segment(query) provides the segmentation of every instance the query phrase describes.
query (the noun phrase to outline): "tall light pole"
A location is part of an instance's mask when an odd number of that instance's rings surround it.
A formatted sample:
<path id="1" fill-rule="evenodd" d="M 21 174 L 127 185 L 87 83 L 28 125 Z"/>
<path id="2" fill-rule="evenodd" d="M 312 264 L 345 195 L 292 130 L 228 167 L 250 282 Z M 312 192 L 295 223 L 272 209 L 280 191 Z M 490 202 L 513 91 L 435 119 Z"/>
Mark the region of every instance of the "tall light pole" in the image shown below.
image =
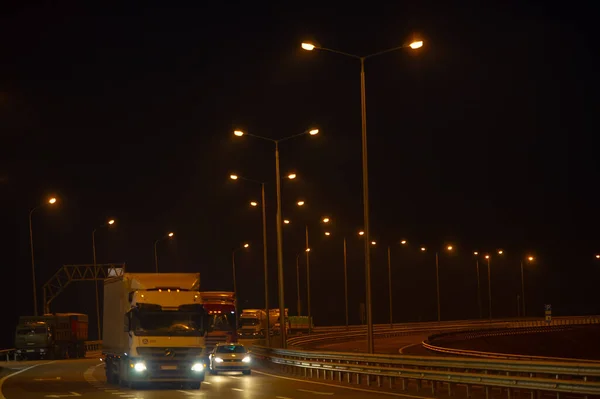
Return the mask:
<path id="1" fill-rule="evenodd" d="M 344 292 L 345 314 L 345 321 L 346 329 L 349 329 L 349 315 L 348 292 L 348 284 L 347 261 L 347 240 L 345 236 L 343 238 L 343 260 L 344 282 Z M 329 224 L 331 220 L 330 217 L 326 216 L 322 218 L 322 223 Z M 324 231 L 326 236 L 330 236 L 332 234 L 328 231 Z"/>
<path id="2" fill-rule="evenodd" d="M 240 130 L 233 131 L 235 136 L 240 137 L 245 135 L 273 143 L 275 144 L 275 162 L 276 184 L 277 210 L 276 220 L 277 238 L 278 283 L 278 292 L 280 312 L 280 320 L 282 344 L 282 348 L 287 348 L 287 332 L 285 326 L 285 314 L 284 291 L 283 259 L 282 236 L 281 185 L 279 151 L 279 143 L 308 134 L 315 135 L 319 133 L 319 129 L 311 129 L 295 135 L 276 140 L 256 135 L 246 133 Z"/>
<path id="3" fill-rule="evenodd" d="M 236 327 L 237 329 L 238 319 L 238 305 L 237 307 L 238 299 L 237 289 L 236 276 L 236 270 L 235 255 L 238 251 L 249 248 L 249 243 L 244 243 L 239 247 L 232 250 L 232 270 L 233 282 L 233 286 L 235 301 L 235 309 L 236 323 Z"/>
<path id="4" fill-rule="evenodd" d="M 391 261 L 391 248 L 388 244 L 387 251 L 387 256 L 388 276 L 388 280 L 389 302 L 389 312 L 390 328 L 393 328 L 393 307 L 392 288 L 392 284 Z"/>
<path id="5" fill-rule="evenodd" d="M 476 251 L 475 250 L 474 254 L 476 257 L 476 265 L 477 285 L 477 299 L 479 314 L 479 318 L 482 318 L 482 311 L 481 294 L 480 281 L 480 277 L 479 262 L 477 256 L 480 254 Z"/>
<path id="6" fill-rule="evenodd" d="M 266 215 L 265 182 L 247 178 L 236 174 L 230 174 L 230 180 L 243 180 L 260 185 L 261 189 L 261 200 L 260 204 L 261 206 L 263 246 L 263 257 L 264 279 L 264 288 L 266 319 L 267 328 L 265 341 L 268 348 L 270 345 L 270 321 L 268 285 L 268 257 L 267 238 Z M 290 173 L 285 178 L 292 180 L 298 176 L 294 173 Z M 257 201 L 251 201 L 249 206 L 256 207 L 259 205 Z"/>
<path id="7" fill-rule="evenodd" d="M 162 240 L 171 238 L 175 235 L 174 234 L 173 232 L 169 232 L 169 233 L 159 239 L 157 239 L 154 243 L 154 250 L 155 266 L 155 270 L 157 274 L 158 272 L 158 263 L 157 248 L 157 244 Z"/>
<path id="8" fill-rule="evenodd" d="M 98 283 L 97 279 L 99 274 L 97 269 L 96 252 L 95 235 L 97 228 L 92 231 L 92 238 L 93 260 L 94 280 L 95 290 L 96 310 L 97 322 L 97 326 L 98 340 L 102 339 L 100 319 L 99 292 L 98 294 Z M 99 227 L 107 227 L 112 226 L 116 223 L 114 219 L 110 219 L 105 223 Z"/>
<path id="9" fill-rule="evenodd" d="M 436 288 L 437 310 L 437 319 L 439 323 L 441 320 L 441 304 L 440 289 L 439 266 L 439 254 L 437 250 L 435 253 L 435 258 L 436 280 Z M 445 249 L 450 252 L 454 250 L 454 248 L 452 245 L 448 245 Z M 424 247 L 420 247 L 421 252 L 425 252 L 426 248 Z M 401 242 L 405 244 L 405 241 Z"/>
<path id="10" fill-rule="evenodd" d="M 362 170 L 363 192 L 363 206 L 365 245 L 365 273 L 366 295 L 367 335 L 368 353 L 373 353 L 374 349 L 373 336 L 373 328 L 371 294 L 370 240 L 369 206 L 368 185 L 367 135 L 366 126 L 366 104 L 365 71 L 364 66 L 365 60 L 382 54 L 391 52 L 409 47 L 415 49 L 422 47 L 423 41 L 417 41 L 405 46 L 405 45 L 392 48 L 365 56 L 359 56 L 352 54 L 319 46 L 309 43 L 301 43 L 302 49 L 309 51 L 317 49 L 327 51 L 360 60 L 361 107 L 361 126 L 362 148 Z"/>
<path id="11" fill-rule="evenodd" d="M 296 256 L 296 279 L 297 299 L 297 315 L 301 317 L 301 302 L 300 287 L 300 283 L 299 262 L 299 258 L 301 254 L 302 253 L 298 253 Z"/>
<path id="12" fill-rule="evenodd" d="M 491 321 L 492 317 L 492 304 L 491 283 L 491 271 L 490 262 L 491 256 L 488 254 L 484 256 L 487 261 L 487 265 L 488 285 L 488 305 L 489 307 L 488 312 L 489 318 Z"/>
<path id="13" fill-rule="evenodd" d="M 33 212 L 43 206 L 47 205 L 51 205 L 55 204 L 58 200 L 54 197 L 50 197 L 48 201 L 41 204 L 31 209 L 29 213 L 29 224 L 30 246 L 31 257 L 32 277 L 33 298 L 34 310 L 34 315 L 37 316 L 38 314 L 37 291 L 36 284 L 34 252 L 33 240 L 32 219 Z"/>
<path id="14" fill-rule="evenodd" d="M 525 293 L 524 270 L 523 261 L 522 259 L 520 263 L 521 271 L 521 278 L 522 298 L 522 317 L 526 317 Z M 529 256 L 526 258 L 528 262 L 532 262 L 534 261 L 534 257 L 533 256 Z"/>

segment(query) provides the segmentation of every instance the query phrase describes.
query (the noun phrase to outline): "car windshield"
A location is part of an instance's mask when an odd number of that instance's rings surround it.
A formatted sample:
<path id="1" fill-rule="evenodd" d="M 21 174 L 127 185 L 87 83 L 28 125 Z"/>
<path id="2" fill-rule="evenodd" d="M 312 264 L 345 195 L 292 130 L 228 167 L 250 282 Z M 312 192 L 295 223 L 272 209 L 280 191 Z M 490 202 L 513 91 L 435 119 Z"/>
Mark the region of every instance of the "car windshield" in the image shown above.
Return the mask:
<path id="1" fill-rule="evenodd" d="M 224 345 L 222 346 L 218 346 L 216 350 L 216 353 L 228 354 L 235 353 L 247 353 L 247 349 L 243 346 L 237 345 Z"/>

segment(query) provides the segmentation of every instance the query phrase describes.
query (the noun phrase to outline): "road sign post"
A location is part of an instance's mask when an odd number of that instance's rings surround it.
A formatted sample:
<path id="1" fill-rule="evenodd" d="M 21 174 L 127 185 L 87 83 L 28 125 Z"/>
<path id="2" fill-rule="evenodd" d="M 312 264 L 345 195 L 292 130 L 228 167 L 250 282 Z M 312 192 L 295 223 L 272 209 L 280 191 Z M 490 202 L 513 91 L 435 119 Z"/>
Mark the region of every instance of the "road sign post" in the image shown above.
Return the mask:
<path id="1" fill-rule="evenodd" d="M 547 324 L 550 324 L 552 320 L 552 311 L 551 304 L 545 304 L 545 320 Z"/>

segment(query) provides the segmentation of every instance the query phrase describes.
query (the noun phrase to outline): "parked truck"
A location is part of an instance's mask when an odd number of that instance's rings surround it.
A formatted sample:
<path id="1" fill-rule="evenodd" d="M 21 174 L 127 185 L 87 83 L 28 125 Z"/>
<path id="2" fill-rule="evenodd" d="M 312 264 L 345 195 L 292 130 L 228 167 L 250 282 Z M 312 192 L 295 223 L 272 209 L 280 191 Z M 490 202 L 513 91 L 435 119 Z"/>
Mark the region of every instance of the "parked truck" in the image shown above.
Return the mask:
<path id="1" fill-rule="evenodd" d="M 42 359 L 47 358 L 52 359 L 81 358 L 85 357 L 85 342 L 88 338 L 88 316 L 84 314 L 72 313 L 59 313 L 40 316 L 21 316 L 16 328 L 15 347 L 17 355 L 23 359 Z"/>
<path id="2" fill-rule="evenodd" d="M 268 322 L 270 325 L 270 329 L 272 330 L 277 320 L 277 317 L 269 317 L 267 322 L 267 312 L 263 309 L 246 309 L 242 311 L 239 320 L 239 334 L 240 338 L 264 338 L 266 335 Z"/>
<path id="3" fill-rule="evenodd" d="M 204 350 L 205 346 L 206 318 L 199 291 L 200 281 L 200 273 L 125 273 L 121 276 L 104 280 L 103 352 L 107 383 L 132 387 L 151 382 L 167 382 L 180 383 L 190 389 L 199 389 L 205 375 Z"/>
<path id="4" fill-rule="evenodd" d="M 304 333 L 308 333 L 313 327 L 314 329 L 314 324 L 312 324 L 312 316 L 309 323 L 309 316 L 290 316 L 289 318 L 290 330 L 290 334 Z"/>

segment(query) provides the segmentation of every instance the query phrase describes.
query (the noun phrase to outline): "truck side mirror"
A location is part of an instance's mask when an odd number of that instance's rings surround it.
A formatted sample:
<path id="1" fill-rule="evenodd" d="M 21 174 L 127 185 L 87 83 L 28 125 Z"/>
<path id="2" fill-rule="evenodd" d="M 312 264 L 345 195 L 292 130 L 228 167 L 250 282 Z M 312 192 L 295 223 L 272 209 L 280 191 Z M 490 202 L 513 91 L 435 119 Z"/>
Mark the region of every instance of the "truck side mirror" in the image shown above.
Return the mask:
<path id="1" fill-rule="evenodd" d="M 130 314 L 128 313 L 124 315 L 124 332 L 129 332 L 130 330 Z"/>

